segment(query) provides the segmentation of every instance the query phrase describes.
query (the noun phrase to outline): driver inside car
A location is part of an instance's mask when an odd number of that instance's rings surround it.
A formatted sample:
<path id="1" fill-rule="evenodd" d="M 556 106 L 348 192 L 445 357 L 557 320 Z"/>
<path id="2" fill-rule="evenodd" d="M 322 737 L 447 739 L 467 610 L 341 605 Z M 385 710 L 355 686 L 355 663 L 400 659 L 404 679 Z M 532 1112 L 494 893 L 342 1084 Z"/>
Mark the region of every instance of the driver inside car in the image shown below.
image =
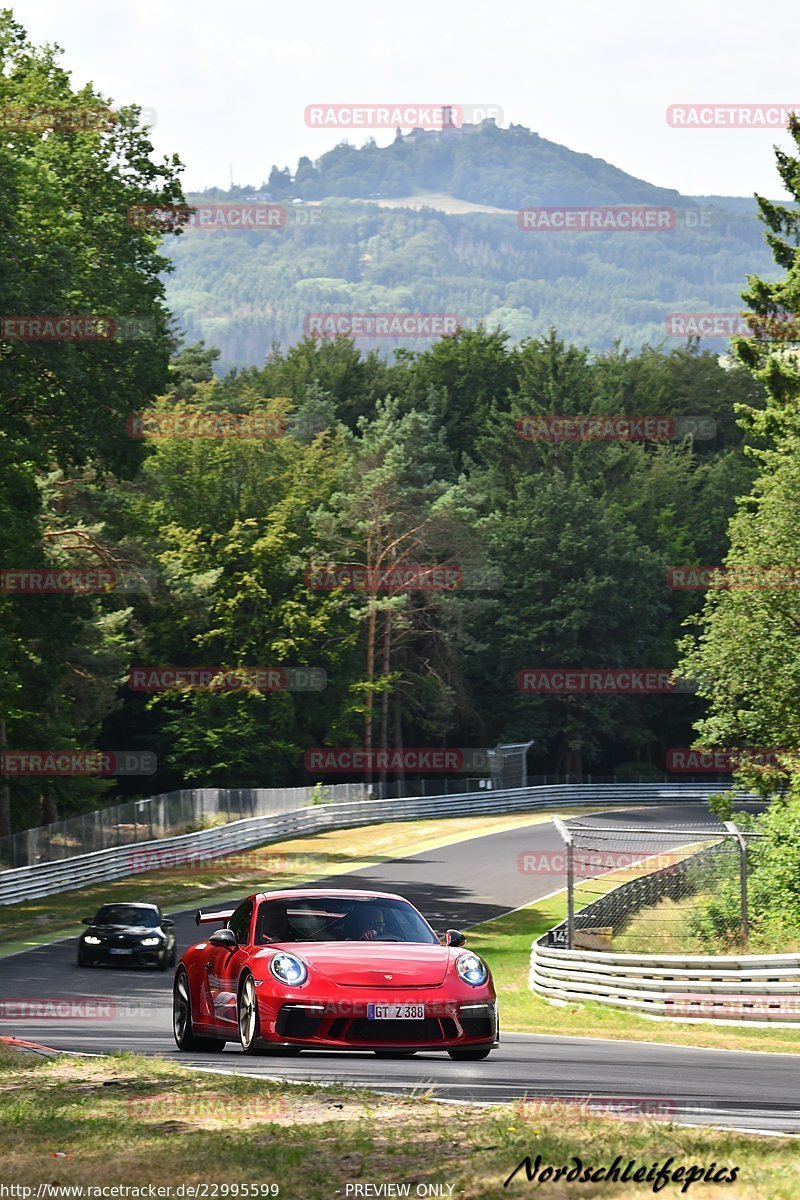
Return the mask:
<path id="1" fill-rule="evenodd" d="M 364 905 L 355 909 L 351 916 L 349 937 L 353 940 L 378 940 L 384 932 L 385 925 L 382 911 L 375 906 Z"/>
<path id="2" fill-rule="evenodd" d="M 290 939 L 289 921 L 286 906 L 273 903 L 262 905 L 262 911 L 260 919 L 259 942 L 282 942 Z"/>

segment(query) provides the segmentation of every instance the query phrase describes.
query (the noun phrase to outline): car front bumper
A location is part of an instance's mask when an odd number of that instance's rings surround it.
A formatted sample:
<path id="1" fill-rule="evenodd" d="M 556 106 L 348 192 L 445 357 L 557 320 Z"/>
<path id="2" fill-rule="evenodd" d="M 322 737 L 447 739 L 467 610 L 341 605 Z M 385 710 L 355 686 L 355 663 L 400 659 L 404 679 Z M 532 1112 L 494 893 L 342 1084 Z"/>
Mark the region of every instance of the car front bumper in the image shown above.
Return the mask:
<path id="1" fill-rule="evenodd" d="M 161 960 L 166 950 L 165 946 L 155 947 L 125 947 L 125 953 L 113 952 L 121 948 L 105 946 L 87 946 L 82 943 L 80 953 L 84 962 L 91 965 L 95 965 L 103 963 L 117 963 L 121 965 L 133 962 L 141 964 L 156 964 Z"/>
<path id="2" fill-rule="evenodd" d="M 380 989 L 369 989 L 369 996 L 334 1001 L 298 995 L 288 997 L 258 996 L 262 1043 L 322 1049 L 357 1049 L 440 1050 L 496 1045 L 498 1038 L 497 1004 L 494 996 L 465 997 L 453 999 L 433 999 L 430 989 L 382 994 Z M 367 1013 L 370 1004 L 425 1005 L 423 1019 L 373 1019 Z"/>

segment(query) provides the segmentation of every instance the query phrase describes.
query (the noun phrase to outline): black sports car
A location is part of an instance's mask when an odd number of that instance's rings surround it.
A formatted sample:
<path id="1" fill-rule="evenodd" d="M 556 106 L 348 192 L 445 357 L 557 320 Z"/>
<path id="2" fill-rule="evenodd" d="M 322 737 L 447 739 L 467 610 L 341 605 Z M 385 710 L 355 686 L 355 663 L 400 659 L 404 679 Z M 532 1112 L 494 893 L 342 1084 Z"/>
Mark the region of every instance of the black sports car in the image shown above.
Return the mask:
<path id="1" fill-rule="evenodd" d="M 82 923 L 89 927 L 78 942 L 77 965 L 83 967 L 111 961 L 153 964 L 163 971 L 176 963 L 176 940 L 171 919 L 163 917 L 157 905 L 145 903 L 116 903 L 102 906 L 93 918 L 84 918 Z"/>

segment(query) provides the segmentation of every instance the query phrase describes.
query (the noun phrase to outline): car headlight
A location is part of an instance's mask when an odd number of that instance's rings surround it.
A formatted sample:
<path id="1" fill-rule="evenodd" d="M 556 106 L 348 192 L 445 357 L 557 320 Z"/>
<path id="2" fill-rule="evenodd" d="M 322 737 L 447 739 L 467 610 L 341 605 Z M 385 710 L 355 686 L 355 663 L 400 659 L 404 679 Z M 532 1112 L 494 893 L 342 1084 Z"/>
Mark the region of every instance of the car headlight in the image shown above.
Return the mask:
<path id="1" fill-rule="evenodd" d="M 272 974 L 280 982 L 289 986 L 302 986 L 308 978 L 307 968 L 303 962 L 293 955 L 286 953 L 277 953 L 270 960 L 269 966 Z"/>
<path id="2" fill-rule="evenodd" d="M 141 939 L 141 946 L 156 946 L 160 944 L 162 940 L 158 937 L 152 936 Z"/>
<path id="3" fill-rule="evenodd" d="M 460 955 L 456 960 L 456 970 L 460 978 L 465 982 L 476 987 L 485 984 L 488 978 L 488 969 L 481 959 L 475 954 L 469 952 Z"/>
<path id="4" fill-rule="evenodd" d="M 90 934 L 86 934 L 84 937 L 84 942 L 87 944 L 98 945 L 102 943 L 100 938 Z"/>

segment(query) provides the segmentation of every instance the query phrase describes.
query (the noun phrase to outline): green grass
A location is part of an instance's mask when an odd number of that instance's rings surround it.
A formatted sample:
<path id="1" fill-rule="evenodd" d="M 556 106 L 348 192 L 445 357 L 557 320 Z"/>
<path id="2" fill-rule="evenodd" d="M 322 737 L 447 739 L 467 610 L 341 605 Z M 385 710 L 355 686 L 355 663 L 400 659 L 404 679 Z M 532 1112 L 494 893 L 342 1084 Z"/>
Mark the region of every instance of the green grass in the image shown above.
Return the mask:
<path id="1" fill-rule="evenodd" d="M 643 909 L 627 924 L 622 932 L 613 936 L 613 948 L 616 953 L 652 953 L 701 955 L 709 953 L 699 937 L 691 931 L 690 918 L 698 902 L 699 896 L 690 894 L 677 901 L 668 898 L 651 907 Z M 715 952 L 721 954 L 736 953 L 736 949 L 719 947 Z"/>
<path id="2" fill-rule="evenodd" d="M 498 1200 L 506 1196 L 588 1197 L 592 1200 L 628 1200 L 653 1195 L 652 1184 L 550 1184 L 534 1191 L 522 1171 L 505 1190 L 502 1184 L 526 1155 L 552 1165 L 570 1165 L 574 1155 L 595 1169 L 610 1165 L 617 1155 L 645 1166 L 673 1157 L 672 1166 L 738 1167 L 739 1179 L 731 1185 L 693 1184 L 689 1193 L 693 1200 L 793 1200 L 800 1192 L 800 1143 L 787 1138 L 767 1139 L 703 1129 L 683 1128 L 654 1120 L 623 1121 L 562 1110 L 551 1112 L 523 1104 L 486 1107 L 437 1104 L 423 1095 L 401 1100 L 343 1087 L 291 1086 L 260 1080 L 191 1072 L 175 1064 L 129 1055 L 43 1059 L 0 1050 L 0 1182 L 36 1188 L 39 1184 L 102 1186 L 279 1184 L 281 1200 L 330 1200 L 338 1194 L 345 1200 L 347 1184 L 409 1183 L 412 1197 L 419 1183 L 444 1185 L 455 1200 Z M 675 1185 L 663 1191 L 664 1197 L 680 1194 Z"/>

